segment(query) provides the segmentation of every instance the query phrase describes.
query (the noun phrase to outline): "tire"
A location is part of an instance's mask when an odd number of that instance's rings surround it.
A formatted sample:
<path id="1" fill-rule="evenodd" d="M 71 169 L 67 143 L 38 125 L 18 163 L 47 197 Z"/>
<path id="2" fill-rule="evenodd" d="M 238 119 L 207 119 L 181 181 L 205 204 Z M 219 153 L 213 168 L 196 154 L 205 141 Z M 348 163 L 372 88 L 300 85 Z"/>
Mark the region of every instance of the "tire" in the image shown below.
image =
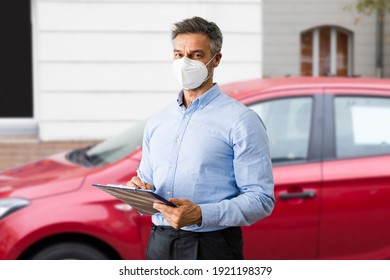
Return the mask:
<path id="1" fill-rule="evenodd" d="M 107 256 L 98 250 L 93 247 L 89 245 L 80 243 L 72 242 L 63 242 L 65 243 L 60 243 L 49 246 L 44 248 L 40 251 L 34 255 L 33 255 L 31 259 L 36 260 L 107 260 L 108 258 Z"/>

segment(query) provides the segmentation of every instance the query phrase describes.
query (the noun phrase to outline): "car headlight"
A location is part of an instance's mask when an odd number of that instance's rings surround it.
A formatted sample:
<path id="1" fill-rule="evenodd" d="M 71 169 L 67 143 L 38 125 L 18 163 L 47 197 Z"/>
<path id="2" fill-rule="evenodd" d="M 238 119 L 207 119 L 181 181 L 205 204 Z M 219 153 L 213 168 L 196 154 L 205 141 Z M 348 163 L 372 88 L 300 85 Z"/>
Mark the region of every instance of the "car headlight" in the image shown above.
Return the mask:
<path id="1" fill-rule="evenodd" d="M 6 198 L 4 199 L 0 199 L 0 219 L 2 219 L 12 213 L 30 204 L 31 203 L 27 200 L 22 198 Z"/>

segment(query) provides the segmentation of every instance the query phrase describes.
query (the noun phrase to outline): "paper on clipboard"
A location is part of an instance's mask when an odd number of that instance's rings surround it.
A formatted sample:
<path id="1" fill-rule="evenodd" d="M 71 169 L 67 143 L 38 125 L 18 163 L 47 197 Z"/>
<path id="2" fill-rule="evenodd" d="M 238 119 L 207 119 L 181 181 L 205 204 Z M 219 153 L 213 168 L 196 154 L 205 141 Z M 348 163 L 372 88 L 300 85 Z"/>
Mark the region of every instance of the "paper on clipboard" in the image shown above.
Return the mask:
<path id="1" fill-rule="evenodd" d="M 126 203 L 138 211 L 142 215 L 151 215 L 159 211 L 153 208 L 153 203 L 157 201 L 161 202 L 167 205 L 173 207 L 177 206 L 157 194 L 150 190 L 146 190 L 140 189 L 134 187 L 121 185 L 101 184 L 92 184 L 92 186 L 96 187 Z"/>

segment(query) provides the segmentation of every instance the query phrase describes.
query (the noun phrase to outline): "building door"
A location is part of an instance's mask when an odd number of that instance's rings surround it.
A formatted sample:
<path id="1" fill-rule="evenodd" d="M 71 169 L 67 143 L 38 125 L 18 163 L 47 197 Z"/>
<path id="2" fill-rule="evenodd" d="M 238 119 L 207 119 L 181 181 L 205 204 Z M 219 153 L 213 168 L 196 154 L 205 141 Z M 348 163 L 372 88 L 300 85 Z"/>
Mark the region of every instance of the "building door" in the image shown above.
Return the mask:
<path id="1" fill-rule="evenodd" d="M 0 51 L 2 74 L 0 76 L 0 118 L 33 118 L 33 98 L 32 75 L 32 39 L 31 16 L 30 0 L 22 0 L 14 1 L 9 0 L 2 1 L 0 11 L 0 32 L 1 36 Z"/>
<path id="2" fill-rule="evenodd" d="M 301 76 L 352 76 L 352 46 L 352 32 L 338 27 L 330 26 L 322 26 L 301 33 Z"/>

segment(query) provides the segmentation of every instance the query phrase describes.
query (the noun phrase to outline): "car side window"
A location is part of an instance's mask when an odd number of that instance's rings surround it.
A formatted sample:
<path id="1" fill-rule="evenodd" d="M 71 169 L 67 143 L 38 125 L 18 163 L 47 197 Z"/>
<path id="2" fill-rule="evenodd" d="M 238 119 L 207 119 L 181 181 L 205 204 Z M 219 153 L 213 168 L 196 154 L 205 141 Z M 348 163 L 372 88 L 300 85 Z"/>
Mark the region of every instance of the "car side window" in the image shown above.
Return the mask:
<path id="1" fill-rule="evenodd" d="M 344 158 L 364 156 L 371 156 L 383 154 L 390 154 L 390 98 L 374 97 L 364 97 L 360 96 L 356 97 L 335 96 L 335 115 L 336 137 L 336 156 L 339 158 Z"/>
<path id="2" fill-rule="evenodd" d="M 304 161 L 308 159 L 308 152 L 310 136 L 311 119 L 312 111 L 312 97 L 296 97 L 292 98 L 275 99 L 251 105 L 249 107 L 259 114 L 266 127 L 269 140 L 272 162 L 276 163 L 296 161 Z"/>

